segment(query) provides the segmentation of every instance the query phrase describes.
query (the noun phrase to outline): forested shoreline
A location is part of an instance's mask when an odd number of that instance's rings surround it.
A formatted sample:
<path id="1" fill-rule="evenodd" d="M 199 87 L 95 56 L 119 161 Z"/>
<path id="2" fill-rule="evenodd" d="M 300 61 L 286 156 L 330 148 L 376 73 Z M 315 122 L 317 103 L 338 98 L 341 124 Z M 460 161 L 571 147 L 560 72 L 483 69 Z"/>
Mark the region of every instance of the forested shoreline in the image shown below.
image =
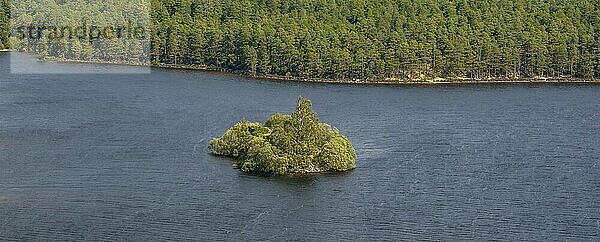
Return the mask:
<path id="1" fill-rule="evenodd" d="M 183 66 L 214 70 L 225 70 L 254 76 L 320 80 L 468 80 L 567 79 L 571 78 L 584 79 L 600 78 L 600 0 L 539 1 L 535 0 L 439 0 L 243 0 L 235 1 L 213 0 L 151 0 L 151 59 L 155 66 Z M 70 45 L 50 51 L 37 48 L 32 51 L 67 59 L 83 59 Z M 3 48 L 7 45 L 8 0 L 0 0 L 3 5 L 0 15 L 4 23 L 0 29 Z M 115 43 L 117 50 L 128 50 L 127 42 Z M 101 60 L 99 55 L 86 56 L 88 61 Z"/>
<path id="2" fill-rule="evenodd" d="M 0 50 L 6 49 L 10 48 L 9 40 L 10 30 L 10 26 L 9 22 L 10 18 L 10 8 L 11 8 L 9 0 L 0 0 Z"/>

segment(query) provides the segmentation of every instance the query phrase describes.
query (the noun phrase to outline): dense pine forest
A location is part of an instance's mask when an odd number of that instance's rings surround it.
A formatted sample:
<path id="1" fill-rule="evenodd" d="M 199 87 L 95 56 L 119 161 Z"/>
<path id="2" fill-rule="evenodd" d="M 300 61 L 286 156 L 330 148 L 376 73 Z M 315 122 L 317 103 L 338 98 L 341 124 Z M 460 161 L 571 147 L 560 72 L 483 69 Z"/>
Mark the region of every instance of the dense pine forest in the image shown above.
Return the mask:
<path id="1" fill-rule="evenodd" d="M 0 0 L 0 49 L 5 49 L 9 47 L 9 42 L 8 38 L 10 33 L 10 26 L 9 22 L 10 16 L 10 9 L 11 7 L 9 3 L 9 0 Z"/>
<path id="2" fill-rule="evenodd" d="M 185 65 L 242 72 L 252 75 L 326 79 L 380 79 L 419 80 L 439 78 L 470 78 L 477 79 L 538 78 L 545 77 L 600 78 L 600 0 L 353 0 L 151 0 L 151 57 L 154 64 Z M 81 50 L 71 51 L 72 47 L 56 48 L 53 52 L 39 46 L 31 51 L 68 58 L 82 58 Z M 7 0 L 0 0 L 4 6 L 0 11 L 0 21 L 7 23 Z M 7 28 L 5 23 L 0 29 L 2 45 L 7 46 Z M 123 40 L 113 49 L 125 51 L 131 49 Z M 37 11 L 47 15 L 60 15 L 60 9 L 49 10 L 46 14 L 42 8 Z M 88 53 L 87 59 L 101 59 L 103 54 Z M 55 4 L 63 4 L 58 0 L 46 0 Z M 113 1 L 128 6 L 126 1 Z M 94 2 L 79 0 L 83 3 Z"/>
<path id="3" fill-rule="evenodd" d="M 145 53 L 150 53 L 150 47 L 149 38 L 134 38 L 129 36 L 130 31 L 122 31 L 124 37 L 120 38 L 116 36 L 117 28 L 130 26 L 132 30 L 138 25 L 146 25 L 148 36 L 151 29 L 150 18 L 151 6 L 147 0 L 106 0 L 102 1 L 94 0 L 75 0 L 71 1 L 55 0 L 11 0 L 10 29 L 12 33 L 10 40 L 12 49 L 29 52 L 62 59 L 98 62 L 110 62 L 140 64 L 149 59 Z M 104 32 L 105 27 L 113 27 L 113 34 L 108 38 L 104 37 L 100 38 L 100 34 Z M 91 30 L 91 26 L 98 26 L 97 30 Z M 70 29 L 63 31 L 64 26 Z M 85 27 L 78 31 L 77 27 Z M 0 0 L 6 2 L 10 0 Z"/>

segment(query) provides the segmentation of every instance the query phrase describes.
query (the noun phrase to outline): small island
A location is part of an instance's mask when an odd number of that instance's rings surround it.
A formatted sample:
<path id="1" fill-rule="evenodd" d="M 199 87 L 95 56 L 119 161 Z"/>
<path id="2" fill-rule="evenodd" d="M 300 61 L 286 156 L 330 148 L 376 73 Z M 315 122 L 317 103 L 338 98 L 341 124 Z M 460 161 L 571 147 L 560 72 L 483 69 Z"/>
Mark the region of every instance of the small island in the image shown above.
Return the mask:
<path id="1" fill-rule="evenodd" d="M 325 123 L 319 123 L 318 116 L 312 109 L 311 100 L 299 97 L 295 111 L 290 115 L 276 114 L 267 119 L 264 125 L 247 121 L 243 119 L 228 130 L 222 137 L 213 139 L 210 143 L 209 148 L 213 154 L 234 158 L 237 162 L 233 165 L 246 173 L 273 174 L 281 175 L 290 174 L 300 174 L 326 172 L 338 172 L 351 170 L 356 168 L 356 152 L 350 141 L 335 128 Z"/>

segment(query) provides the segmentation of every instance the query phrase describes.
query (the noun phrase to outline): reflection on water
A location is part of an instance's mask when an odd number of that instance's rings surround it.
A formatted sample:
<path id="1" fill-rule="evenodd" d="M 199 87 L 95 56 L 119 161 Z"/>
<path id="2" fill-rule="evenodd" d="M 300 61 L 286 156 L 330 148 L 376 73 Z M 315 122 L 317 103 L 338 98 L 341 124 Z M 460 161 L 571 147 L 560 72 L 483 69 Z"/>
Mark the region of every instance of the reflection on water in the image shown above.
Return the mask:
<path id="1" fill-rule="evenodd" d="M 10 73 L 15 74 L 25 74 L 29 75 L 34 74 L 40 75 L 57 74 L 100 74 L 104 75 L 109 74 L 150 74 L 151 68 L 147 66 L 128 66 L 124 65 L 102 64 L 71 63 L 62 65 L 58 68 L 56 68 L 58 63 L 53 61 L 34 61 L 40 57 L 36 55 L 18 52 L 12 52 L 8 53 L 0 53 L 5 56 L 10 55 Z"/>
<path id="2" fill-rule="evenodd" d="M 7 55 L 1 54 L 0 65 L 4 74 L 0 79 L 0 240 L 327 240 L 597 240 L 600 233 L 600 121 L 600 93 L 597 85 L 516 85 L 380 87 L 259 81 L 237 77 L 179 70 L 153 70 L 152 75 L 11 75 Z M 322 120 L 339 128 L 355 145 L 358 154 L 357 169 L 348 173 L 279 177 L 246 175 L 232 168 L 230 160 L 210 155 L 207 149 L 208 142 L 243 117 L 249 120 L 264 120 L 274 113 L 290 113 L 299 95 L 310 98 Z M 43 63 L 56 71 L 81 67 L 73 64 Z"/>

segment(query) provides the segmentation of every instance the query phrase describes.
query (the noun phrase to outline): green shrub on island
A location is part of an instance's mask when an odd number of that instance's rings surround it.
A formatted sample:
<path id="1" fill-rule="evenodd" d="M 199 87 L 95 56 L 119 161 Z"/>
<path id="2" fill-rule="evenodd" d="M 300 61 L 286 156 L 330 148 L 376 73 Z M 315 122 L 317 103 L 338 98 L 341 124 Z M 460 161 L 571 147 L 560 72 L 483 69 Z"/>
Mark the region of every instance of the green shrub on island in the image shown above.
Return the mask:
<path id="1" fill-rule="evenodd" d="M 317 115 L 312 109 L 311 100 L 299 98 L 295 111 L 290 115 L 276 114 L 267 119 L 264 126 L 259 123 L 253 123 L 242 120 L 229 129 L 222 137 L 213 139 L 209 147 L 214 154 L 236 158 L 235 166 L 245 172 L 254 173 L 285 174 L 325 172 L 353 170 L 356 166 L 356 152 L 350 141 L 335 128 L 325 123 L 319 123 Z"/>

